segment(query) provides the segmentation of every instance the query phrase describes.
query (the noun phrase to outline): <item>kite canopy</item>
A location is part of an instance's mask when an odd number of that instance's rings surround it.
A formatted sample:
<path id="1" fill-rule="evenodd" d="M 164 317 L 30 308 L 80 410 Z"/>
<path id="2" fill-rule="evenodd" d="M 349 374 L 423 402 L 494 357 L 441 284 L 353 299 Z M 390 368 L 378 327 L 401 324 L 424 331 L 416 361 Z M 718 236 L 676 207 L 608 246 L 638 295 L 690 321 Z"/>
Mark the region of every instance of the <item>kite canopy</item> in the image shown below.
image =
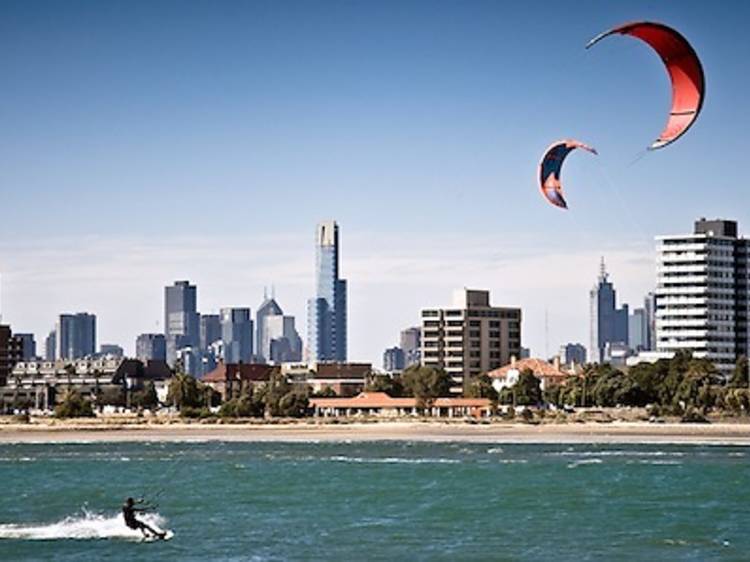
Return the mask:
<path id="1" fill-rule="evenodd" d="M 677 31 L 665 25 L 651 22 L 634 22 L 614 28 L 597 36 L 587 44 L 586 48 L 589 48 L 602 39 L 613 34 L 629 35 L 638 38 L 650 45 L 661 58 L 665 65 L 672 84 L 672 105 L 667 124 L 657 140 L 651 144 L 650 149 L 661 148 L 675 141 L 687 131 L 696 119 L 702 107 L 705 91 L 705 77 L 699 58 L 687 40 Z"/>
<path id="2" fill-rule="evenodd" d="M 539 178 L 541 191 L 546 200 L 553 205 L 567 210 L 567 204 L 562 193 L 562 187 L 560 179 L 560 174 L 563 162 L 569 153 L 575 149 L 580 148 L 597 155 L 597 153 L 595 149 L 575 140 L 570 139 L 559 141 L 551 145 L 546 151 L 539 165 L 540 174 Z"/>

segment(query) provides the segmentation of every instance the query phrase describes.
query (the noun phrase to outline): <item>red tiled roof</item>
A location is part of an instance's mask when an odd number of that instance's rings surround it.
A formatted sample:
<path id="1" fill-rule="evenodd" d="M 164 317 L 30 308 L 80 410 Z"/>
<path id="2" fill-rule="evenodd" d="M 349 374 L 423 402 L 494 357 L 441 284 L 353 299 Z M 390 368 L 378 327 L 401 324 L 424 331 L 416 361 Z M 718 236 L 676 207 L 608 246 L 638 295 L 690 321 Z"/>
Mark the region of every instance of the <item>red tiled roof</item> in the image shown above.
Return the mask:
<path id="1" fill-rule="evenodd" d="M 363 392 L 353 398 L 310 398 L 310 405 L 319 408 L 414 408 L 417 404 L 417 399 L 409 397 L 405 398 L 393 398 L 383 392 Z M 437 398 L 433 403 L 435 407 L 468 407 L 485 408 L 490 406 L 490 400 L 483 398 Z"/>
<path id="2" fill-rule="evenodd" d="M 505 378 L 512 369 L 521 372 L 528 369 L 532 371 L 536 377 L 553 378 L 567 378 L 569 375 L 548 362 L 537 358 L 526 358 L 494 370 L 488 373 L 488 376 L 492 378 Z"/>

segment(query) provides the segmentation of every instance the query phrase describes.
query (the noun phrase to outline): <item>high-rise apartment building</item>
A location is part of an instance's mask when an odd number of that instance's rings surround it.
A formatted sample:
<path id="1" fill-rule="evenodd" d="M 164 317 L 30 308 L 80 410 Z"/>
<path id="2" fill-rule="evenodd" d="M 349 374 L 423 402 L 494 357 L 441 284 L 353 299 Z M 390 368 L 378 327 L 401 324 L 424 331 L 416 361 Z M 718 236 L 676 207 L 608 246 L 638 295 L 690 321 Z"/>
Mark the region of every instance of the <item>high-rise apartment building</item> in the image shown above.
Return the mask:
<path id="1" fill-rule="evenodd" d="M 422 365 L 444 369 L 452 378 L 455 384 L 451 392 L 462 393 L 465 385 L 475 377 L 510 363 L 512 357 L 518 357 L 521 350 L 521 308 L 491 307 L 489 291 L 464 289 L 455 294 L 453 307 L 424 309 L 421 314 L 422 322 Z"/>
<path id="2" fill-rule="evenodd" d="M 136 340 L 136 358 L 145 363 L 149 361 L 166 361 L 166 340 L 164 334 L 140 334 Z"/>
<path id="3" fill-rule="evenodd" d="M 60 314 L 56 328 L 56 359 L 77 359 L 92 356 L 96 353 L 96 316 L 88 313 L 79 313 L 75 314 Z"/>
<path id="4" fill-rule="evenodd" d="M 222 308 L 220 311 L 220 320 L 221 324 L 224 359 L 225 363 L 253 363 L 253 322 L 250 308 Z"/>
<path id="5" fill-rule="evenodd" d="M 347 360 L 347 282 L 339 277 L 339 227 L 333 220 L 317 224 L 316 239 L 316 296 L 308 301 L 308 349 L 311 362 L 337 361 L 342 362 Z"/>
<path id="6" fill-rule="evenodd" d="M 613 284 L 609 281 L 603 258 L 602 260 L 599 279 L 596 286 L 590 292 L 590 332 L 589 361 L 593 363 L 602 363 L 605 359 L 605 349 L 608 343 L 614 344 L 628 345 L 628 304 L 623 304 L 621 308 L 617 308 L 616 299 L 616 293 Z"/>
<path id="7" fill-rule="evenodd" d="M 197 310 L 197 288 L 188 281 L 176 281 L 173 286 L 165 287 L 165 313 L 164 326 L 166 343 L 167 361 L 170 365 L 174 364 L 177 354 L 177 350 L 184 347 L 198 347 L 200 338 L 199 317 Z"/>
<path id="8" fill-rule="evenodd" d="M 707 220 L 702 218 L 695 222 L 693 234 L 658 236 L 657 242 L 656 341 L 658 351 L 669 352 L 688 350 L 696 357 L 709 359 L 725 374 L 730 374 L 738 357 L 750 351 L 748 341 L 750 240 L 738 236 L 737 222 L 727 220 Z"/>

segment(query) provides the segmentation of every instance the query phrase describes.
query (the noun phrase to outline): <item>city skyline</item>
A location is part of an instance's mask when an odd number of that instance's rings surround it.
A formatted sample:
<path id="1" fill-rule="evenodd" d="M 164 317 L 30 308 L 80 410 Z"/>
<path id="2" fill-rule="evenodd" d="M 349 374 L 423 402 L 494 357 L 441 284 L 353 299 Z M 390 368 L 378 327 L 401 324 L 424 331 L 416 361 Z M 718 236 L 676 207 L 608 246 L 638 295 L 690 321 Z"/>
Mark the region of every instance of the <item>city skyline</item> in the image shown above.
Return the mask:
<path id="1" fill-rule="evenodd" d="M 382 357 L 383 350 L 393 344 L 389 341 L 393 339 L 393 334 L 389 334 L 385 340 L 383 346 L 378 349 L 379 344 L 370 342 L 366 346 L 375 350 L 372 357 L 366 356 L 359 356 L 353 358 L 356 360 L 366 360 L 371 361 L 375 364 L 379 364 Z M 585 337 L 577 338 L 588 342 L 590 335 L 588 324 L 581 329 L 576 330 L 575 328 L 581 328 L 577 326 L 572 330 L 569 326 L 558 331 L 560 340 L 559 345 L 562 345 L 568 341 L 573 341 L 577 336 L 570 335 L 576 333 L 581 333 L 585 334 Z M 125 350 L 127 356 L 136 356 L 135 342 L 136 336 L 143 332 L 140 332 L 133 335 L 132 343 L 130 339 L 124 339 L 120 340 L 110 337 L 103 339 L 100 333 L 97 331 L 96 336 L 98 340 L 106 341 L 110 341 L 122 346 Z M 214 316 L 214 314 L 201 314 L 199 310 L 204 310 L 200 300 L 201 291 L 197 291 L 197 299 L 196 310 L 199 318 L 209 318 Z M 176 287 L 184 283 L 188 283 L 192 287 L 198 287 L 198 283 L 191 281 L 175 281 L 173 286 L 166 286 L 161 290 L 165 291 L 167 289 Z M 639 297 L 632 298 L 628 297 L 618 299 L 619 302 L 628 303 L 633 302 L 637 303 L 643 301 L 643 294 Z M 536 356 L 543 356 L 543 348 L 539 344 L 535 345 L 532 342 L 532 353 Z M 654 269 L 651 275 L 654 283 L 646 288 L 648 289 L 644 294 L 654 290 L 656 282 L 656 270 Z M 410 323 L 418 323 L 419 312 L 416 308 L 412 310 L 413 316 L 417 318 L 416 322 L 409 321 L 405 322 L 406 326 Z M 43 341 L 47 331 L 44 330 L 40 333 L 34 333 L 38 341 Z M 432 300 L 433 306 L 435 302 L 445 304 L 449 302 L 443 295 L 436 300 Z M 97 316 L 97 329 L 101 319 L 99 314 L 92 312 L 93 314 Z M 461 286 L 460 282 L 450 286 L 450 291 L 455 290 L 455 286 Z M 398 331 L 398 326 L 392 326 L 394 333 Z M 159 327 L 155 332 L 164 332 L 163 328 Z M 219 306 L 213 310 L 220 310 L 227 307 Z M 654 254 L 655 250 L 655 246 L 652 246 L 650 253 Z M 284 286 L 283 279 L 281 283 L 277 283 L 277 286 Z M 212 301 L 217 302 L 217 297 L 213 295 Z M 557 346 L 551 344 L 550 349 L 554 350 Z M 588 307 L 588 299 L 580 299 L 584 301 Z M 524 327 L 524 331 L 525 333 L 528 329 L 525 322 Z M 618 292 L 621 292 L 619 280 L 618 281 Z M 161 304 L 162 311 L 162 315 L 164 315 L 163 306 L 163 301 Z M 303 287 L 301 293 L 309 292 L 310 291 L 305 291 Z M 256 343 L 256 342 L 255 339 L 252 343 L 254 348 Z M 632 291 L 628 292 L 626 289 L 625 294 L 631 294 Z M 291 316 L 299 317 L 296 313 Z M 308 244 L 308 254 L 309 252 L 309 242 Z M 303 338 L 304 340 L 306 336 L 305 333 Z M 267 296 L 264 291 L 264 297 Z M 478 283 L 476 286 L 480 286 Z M 598 260 L 602 258 L 597 258 Z M 599 266 L 601 269 L 601 264 Z M 524 308 L 523 306 L 519 308 Z M 529 347 L 528 345 L 524 347 Z"/>
<path id="2" fill-rule="evenodd" d="M 346 277 L 353 283 L 349 303 L 349 356 L 377 361 L 398 327 L 418 323 L 417 311 L 459 286 L 486 287 L 503 302 L 525 309 L 524 341 L 537 353 L 568 341 L 588 341 L 586 294 L 599 257 L 605 255 L 624 302 L 636 303 L 654 286 L 653 236 L 676 231 L 698 216 L 724 217 L 750 225 L 745 193 L 736 177 L 736 163 L 742 161 L 743 142 L 734 142 L 750 122 L 741 108 L 747 79 L 742 55 L 750 46 L 741 22 L 749 7 L 734 4 L 732 19 L 700 2 L 640 2 L 623 5 L 547 6 L 543 22 L 531 8 L 480 2 L 470 10 L 452 4 L 336 5 L 328 15 L 300 4 L 294 19 L 283 8 L 240 6 L 231 15 L 207 5 L 181 11 L 166 1 L 123 9 L 87 4 L 64 5 L 9 2 L 2 6 L 1 67 L 8 86 L 0 112 L 5 124 L 0 136 L 3 200 L 0 209 L 0 253 L 4 320 L 42 341 L 60 310 L 88 310 L 98 315 L 100 340 L 118 342 L 132 355 L 135 335 L 163 330 L 158 288 L 176 279 L 189 279 L 203 288 L 200 310 L 216 310 L 228 303 L 256 302 L 264 286 L 274 281 L 289 313 L 302 320 L 310 290 L 309 225 L 333 215 L 346 230 Z M 635 15 L 679 26 L 700 53 L 706 66 L 707 98 L 701 116 L 689 134 L 669 148 L 637 158 L 662 124 L 669 91 L 662 65 L 648 48 L 620 38 L 587 53 L 586 39 Z M 550 141 L 563 135 L 577 136 L 599 148 L 600 155 L 590 160 L 571 158 L 565 171 L 571 213 L 546 208 L 533 179 L 539 156 Z M 272 208 L 284 200 L 289 213 L 256 213 L 253 232 L 196 231 L 193 217 L 210 218 L 203 193 L 239 208 Z M 549 47 L 527 39 L 540 33 L 553 35 L 560 65 L 549 65 Z M 547 84 L 565 83 L 567 89 L 539 88 L 541 67 Z M 151 220 L 133 221 L 146 203 Z M 51 21 L 66 21 L 51 32 Z"/>

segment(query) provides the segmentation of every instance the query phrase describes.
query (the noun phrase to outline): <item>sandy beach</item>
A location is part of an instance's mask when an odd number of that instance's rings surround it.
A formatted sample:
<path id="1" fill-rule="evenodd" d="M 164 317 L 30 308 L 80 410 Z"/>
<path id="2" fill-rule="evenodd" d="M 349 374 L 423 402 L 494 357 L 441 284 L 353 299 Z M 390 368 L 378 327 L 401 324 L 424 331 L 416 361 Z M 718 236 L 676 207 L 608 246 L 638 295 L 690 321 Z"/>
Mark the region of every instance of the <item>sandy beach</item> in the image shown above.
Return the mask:
<path id="1" fill-rule="evenodd" d="M 409 441 L 497 443 L 680 443 L 750 445 L 750 424 L 739 423 L 685 424 L 674 423 L 654 424 L 638 422 L 547 424 L 494 423 L 486 424 L 394 421 L 390 422 L 334 424 L 305 422 L 284 424 L 203 424 L 197 423 L 137 424 L 123 423 L 7 424 L 0 426 L 0 444 L 17 443 L 108 442 L 141 441 L 177 442 L 182 441 L 233 441 L 237 442 L 374 441 L 402 440 Z"/>

